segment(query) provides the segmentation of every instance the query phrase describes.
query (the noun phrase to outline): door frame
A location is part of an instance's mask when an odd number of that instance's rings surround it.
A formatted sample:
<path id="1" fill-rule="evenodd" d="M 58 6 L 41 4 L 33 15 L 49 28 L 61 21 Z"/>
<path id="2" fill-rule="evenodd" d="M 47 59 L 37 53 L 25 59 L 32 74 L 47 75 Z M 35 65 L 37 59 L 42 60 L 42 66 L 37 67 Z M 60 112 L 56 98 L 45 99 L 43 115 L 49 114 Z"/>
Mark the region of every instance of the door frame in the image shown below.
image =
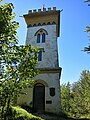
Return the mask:
<path id="1" fill-rule="evenodd" d="M 35 87 L 38 87 L 36 86 L 40 87 L 39 86 L 42 87 L 43 87 L 43 111 L 38 111 L 42 113 L 43 112 L 45 112 L 45 85 L 42 84 L 42 83 L 38 83 L 34 85 L 33 92 L 33 112 L 39 112 L 35 110 L 34 105 L 36 101 L 35 100 L 35 94 L 36 90 L 35 92 Z"/>

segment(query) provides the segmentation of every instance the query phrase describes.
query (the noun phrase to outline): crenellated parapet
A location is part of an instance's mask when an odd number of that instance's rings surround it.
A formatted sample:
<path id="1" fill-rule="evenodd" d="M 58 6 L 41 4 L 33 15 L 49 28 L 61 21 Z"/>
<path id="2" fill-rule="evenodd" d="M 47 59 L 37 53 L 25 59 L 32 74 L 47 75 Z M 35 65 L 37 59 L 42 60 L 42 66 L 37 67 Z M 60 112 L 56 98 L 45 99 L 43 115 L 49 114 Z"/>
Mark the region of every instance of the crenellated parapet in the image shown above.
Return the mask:
<path id="1" fill-rule="evenodd" d="M 46 11 L 46 8 L 35 10 L 37 9 L 31 10 L 30 11 L 29 9 L 28 14 L 36 13 L 37 12 L 41 13 L 39 12 L 45 12 L 56 11 L 56 7 L 51 8 L 50 6 Z"/>
<path id="2" fill-rule="evenodd" d="M 35 10 L 37 9 L 31 10 L 30 11 L 29 9 L 28 14 L 22 15 L 24 16 L 28 29 L 29 27 L 40 26 L 47 25 L 51 25 L 55 24 L 56 26 L 56 31 L 57 37 L 59 37 L 59 33 L 60 29 L 59 31 L 60 25 L 60 10 L 56 10 L 56 7 L 51 8 L 50 6 L 47 10 L 46 8 Z"/>

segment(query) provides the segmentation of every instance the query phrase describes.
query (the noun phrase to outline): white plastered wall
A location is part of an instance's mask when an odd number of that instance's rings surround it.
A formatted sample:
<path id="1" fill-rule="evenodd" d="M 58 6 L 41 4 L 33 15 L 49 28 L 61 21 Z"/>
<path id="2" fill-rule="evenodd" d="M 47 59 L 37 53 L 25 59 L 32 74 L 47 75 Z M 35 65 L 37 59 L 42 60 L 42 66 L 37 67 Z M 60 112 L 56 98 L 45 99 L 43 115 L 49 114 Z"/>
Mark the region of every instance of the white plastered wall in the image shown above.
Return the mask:
<path id="1" fill-rule="evenodd" d="M 42 26 L 39 26 L 27 28 L 29 29 L 27 31 L 26 44 L 30 44 L 34 46 L 34 47 L 43 48 L 44 48 L 43 57 L 42 61 L 39 62 L 38 68 L 43 68 L 52 69 L 57 68 L 59 67 L 58 62 L 58 53 L 57 44 L 56 29 L 56 25 L 46 25 Z M 37 81 L 37 80 L 41 82 L 42 84 L 44 80 L 46 82 L 48 86 L 45 86 L 45 111 L 48 112 L 57 113 L 57 114 L 61 111 L 60 98 L 60 88 L 59 73 L 53 73 L 49 71 L 49 74 L 48 72 L 37 75 L 37 76 L 33 79 Z M 18 101 L 18 103 L 23 104 L 21 103 L 25 103 L 29 105 L 31 102 L 32 104 L 33 98 L 33 88 L 29 88 L 26 90 L 27 94 L 28 95 L 22 95 Z M 36 32 L 40 29 L 42 28 L 45 29 L 47 31 L 48 35 L 46 35 L 46 39 L 45 43 L 39 42 L 41 43 L 37 43 L 37 36 L 34 36 Z M 51 87 L 55 88 L 55 96 L 50 96 L 50 88 L 53 88 Z M 51 101 L 51 103 L 48 103 L 47 105 L 46 101 Z"/>
<path id="2" fill-rule="evenodd" d="M 44 51 L 43 53 L 43 60 L 41 61 L 40 62 L 38 66 L 40 68 L 48 68 L 46 67 L 50 68 L 53 68 L 58 67 L 58 53 L 57 44 L 56 29 L 56 25 L 47 25 L 43 26 L 39 26 L 27 28 L 29 29 L 27 31 L 26 44 L 30 44 L 34 46 L 34 47 L 43 48 L 44 48 L 45 53 Z M 45 43 L 39 42 L 41 43 L 37 43 L 37 36 L 34 36 L 36 32 L 40 29 L 42 28 L 45 29 L 47 31 L 48 35 L 46 35 L 46 38 Z"/>

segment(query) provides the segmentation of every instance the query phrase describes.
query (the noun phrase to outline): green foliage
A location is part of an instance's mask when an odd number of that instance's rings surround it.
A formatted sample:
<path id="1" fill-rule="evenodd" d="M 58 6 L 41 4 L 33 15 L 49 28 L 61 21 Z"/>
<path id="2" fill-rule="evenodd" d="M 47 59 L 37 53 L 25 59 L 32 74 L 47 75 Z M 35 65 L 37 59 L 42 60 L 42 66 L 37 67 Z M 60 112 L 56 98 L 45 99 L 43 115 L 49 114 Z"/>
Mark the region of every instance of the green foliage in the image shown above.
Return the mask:
<path id="1" fill-rule="evenodd" d="M 44 120 L 42 118 L 38 117 L 35 116 L 29 113 L 25 110 L 19 107 L 12 107 L 11 112 L 12 110 L 12 115 L 13 115 L 15 114 L 14 119 L 15 120 L 20 120 L 18 119 L 27 120 Z M 13 116 L 12 116 L 12 117 L 13 117 Z"/>
<path id="2" fill-rule="evenodd" d="M 29 113 L 25 110 L 17 106 L 18 107 L 11 106 L 9 109 L 9 111 L 7 115 L 7 118 L 9 118 L 5 120 L 44 120 L 42 118 L 35 116 L 30 113 Z M 1 120 L 1 119 L 0 118 L 0 120 Z"/>
<path id="3" fill-rule="evenodd" d="M 32 78 L 36 75 L 37 75 L 38 72 L 36 68 L 37 62 L 37 57 L 38 49 L 35 49 L 33 46 L 29 45 L 22 46 L 18 46 L 18 42 L 17 33 L 16 31 L 19 26 L 19 25 L 15 20 L 14 22 L 15 13 L 13 13 L 13 10 L 14 8 L 11 2 L 10 4 L 8 4 L 0 5 L 0 103 L 2 116 L 2 118 L 5 112 L 6 114 L 9 110 L 11 104 L 14 104 L 16 97 L 23 91 L 21 90 L 25 88 L 28 86 L 32 86 L 33 84 Z"/>
<path id="4" fill-rule="evenodd" d="M 62 108 L 64 112 L 65 113 L 69 116 L 71 117 L 82 118 L 82 117 L 86 118 L 90 118 L 90 72 L 86 70 L 85 70 L 83 71 L 82 71 L 79 81 L 73 84 L 71 85 L 73 86 L 68 87 L 68 90 L 67 88 L 68 84 L 66 85 L 62 85 L 61 88 L 63 88 L 61 92 L 62 92 Z M 65 109 L 68 108 L 70 109 Z"/>
<path id="5" fill-rule="evenodd" d="M 90 42 L 89 45 L 86 47 L 84 47 L 84 52 L 90 53 Z M 89 36 L 90 39 L 90 26 L 86 26 L 85 32 L 87 32 Z M 90 2 L 90 0 L 83 0 L 88 3 Z M 90 6 L 90 4 L 87 5 Z"/>
<path id="6" fill-rule="evenodd" d="M 70 84 L 69 83 L 67 84 L 63 84 L 61 87 L 61 103 L 63 112 L 67 114 L 70 110 Z"/>
<path id="7" fill-rule="evenodd" d="M 90 2 L 90 0 L 83 0 L 86 2 Z"/>
<path id="8" fill-rule="evenodd" d="M 90 1 L 90 0 L 85 0 L 83 1 L 89 3 Z M 90 6 L 90 4 L 87 5 Z"/>
<path id="9" fill-rule="evenodd" d="M 90 42 L 89 45 L 86 47 L 84 47 L 84 52 L 90 53 Z M 85 30 L 85 32 L 89 33 L 88 34 L 89 39 L 90 37 L 90 26 L 87 26 Z"/>

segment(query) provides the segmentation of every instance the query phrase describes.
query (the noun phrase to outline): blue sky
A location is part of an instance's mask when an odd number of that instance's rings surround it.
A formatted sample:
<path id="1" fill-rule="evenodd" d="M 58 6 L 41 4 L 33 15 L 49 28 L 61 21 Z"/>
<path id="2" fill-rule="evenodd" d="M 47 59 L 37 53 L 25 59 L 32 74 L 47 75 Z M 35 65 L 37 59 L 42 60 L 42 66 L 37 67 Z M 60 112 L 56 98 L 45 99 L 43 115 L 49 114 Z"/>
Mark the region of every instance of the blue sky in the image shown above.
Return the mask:
<path id="1" fill-rule="evenodd" d="M 62 68 L 61 84 L 62 83 L 67 83 L 68 81 L 71 83 L 78 81 L 80 77 L 80 73 L 85 69 L 90 70 L 90 55 L 81 51 L 84 47 L 88 45 L 89 42 L 88 35 L 84 30 L 87 25 L 90 25 L 90 7 L 88 7 L 87 3 L 84 3 L 84 0 L 18 0 L 3 0 L 2 4 L 3 3 L 8 2 L 13 3 L 15 8 L 14 11 L 16 14 L 16 19 L 19 23 L 20 24 L 20 28 L 18 30 L 19 44 L 25 44 L 27 28 L 24 20 L 22 17 L 18 17 L 28 12 L 28 10 L 30 10 L 42 8 L 43 4 L 44 4 L 46 8 L 51 7 L 55 7 L 59 10 L 63 9 L 62 13 L 61 11 L 60 30 L 60 36 L 58 39 L 58 45 L 59 59 L 59 63 Z"/>

